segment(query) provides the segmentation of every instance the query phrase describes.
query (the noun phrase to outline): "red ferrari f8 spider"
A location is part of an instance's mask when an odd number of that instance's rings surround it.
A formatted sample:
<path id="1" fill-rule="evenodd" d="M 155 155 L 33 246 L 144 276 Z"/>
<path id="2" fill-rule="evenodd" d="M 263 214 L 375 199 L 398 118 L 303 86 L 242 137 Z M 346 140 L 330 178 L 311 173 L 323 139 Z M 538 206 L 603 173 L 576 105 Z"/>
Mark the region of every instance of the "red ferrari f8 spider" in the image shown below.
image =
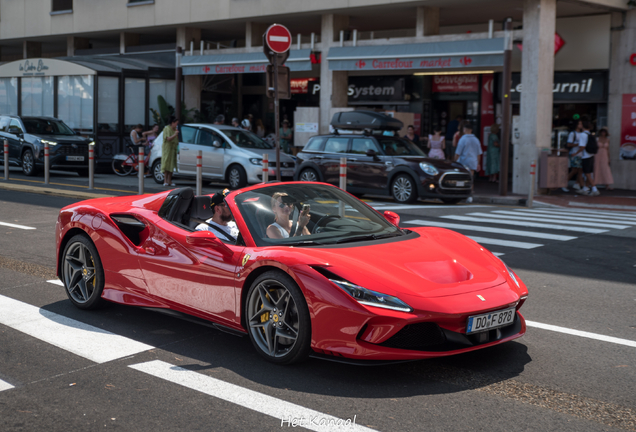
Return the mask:
<path id="1" fill-rule="evenodd" d="M 524 335 L 527 326 L 519 310 L 529 294 L 525 285 L 502 261 L 474 241 L 453 231 L 436 228 L 399 229 L 399 217 L 391 212 L 380 213 L 337 187 L 320 183 L 265 183 L 219 196 L 195 196 L 190 187 L 152 195 L 93 199 L 61 209 L 56 227 L 57 271 L 71 302 L 81 309 L 93 309 L 106 301 L 188 315 L 229 332 L 248 335 L 257 351 L 270 362 L 289 364 L 313 356 L 353 362 L 368 360 L 413 360 L 457 354 L 503 343 Z M 222 233 L 212 219 L 216 205 L 225 207 L 225 222 L 234 219 Z"/>

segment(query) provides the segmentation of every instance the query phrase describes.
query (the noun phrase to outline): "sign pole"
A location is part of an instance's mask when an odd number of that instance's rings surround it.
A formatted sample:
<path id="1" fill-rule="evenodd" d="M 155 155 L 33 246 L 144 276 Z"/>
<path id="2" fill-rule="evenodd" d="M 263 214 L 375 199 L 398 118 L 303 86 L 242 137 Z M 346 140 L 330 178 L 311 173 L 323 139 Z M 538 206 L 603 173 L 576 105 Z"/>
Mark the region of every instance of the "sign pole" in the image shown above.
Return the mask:
<path id="1" fill-rule="evenodd" d="M 502 105 L 502 122 L 500 158 L 499 193 L 502 196 L 506 196 L 508 192 L 509 153 L 509 147 L 512 126 L 511 111 L 511 102 L 510 91 L 512 87 L 512 72 L 511 68 L 512 52 L 512 22 L 509 18 L 505 24 L 505 36 L 504 59 L 502 86 L 502 92 L 503 96 Z"/>
<path id="2" fill-rule="evenodd" d="M 275 60 L 273 65 L 274 71 L 274 98 L 275 120 L 275 128 L 276 156 L 276 177 L 277 181 L 281 181 L 280 166 L 280 147 L 279 124 L 279 105 L 278 82 L 278 61 L 277 56 L 275 53 L 274 56 Z"/>

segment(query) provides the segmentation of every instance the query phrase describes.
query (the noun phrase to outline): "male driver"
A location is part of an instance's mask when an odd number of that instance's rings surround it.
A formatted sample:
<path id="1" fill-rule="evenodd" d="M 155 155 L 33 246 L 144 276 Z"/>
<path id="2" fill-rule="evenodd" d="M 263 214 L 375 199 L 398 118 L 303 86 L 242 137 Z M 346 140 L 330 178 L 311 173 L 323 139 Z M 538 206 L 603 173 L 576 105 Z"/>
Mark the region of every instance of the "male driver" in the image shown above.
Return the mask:
<path id="1" fill-rule="evenodd" d="M 582 162 L 582 171 L 586 178 L 586 185 L 581 189 L 580 193 L 584 195 L 589 195 L 596 196 L 600 195 L 595 183 L 593 176 L 594 166 L 594 154 L 591 154 L 586 151 L 586 147 L 589 138 L 592 125 L 590 121 L 583 121 L 583 132 L 580 136 L 576 155 L 580 155 Z M 588 186 L 588 184 L 591 188 L 591 192 Z"/>
<path id="2" fill-rule="evenodd" d="M 207 220 L 206 224 L 202 223 L 196 226 L 195 230 L 199 231 L 208 230 L 215 234 L 220 240 L 226 243 L 235 243 L 239 233 L 236 223 L 233 220 L 233 216 L 224 200 L 229 191 L 227 188 L 224 191 L 213 195 L 210 201 L 210 207 L 213 212 L 213 217 Z"/>

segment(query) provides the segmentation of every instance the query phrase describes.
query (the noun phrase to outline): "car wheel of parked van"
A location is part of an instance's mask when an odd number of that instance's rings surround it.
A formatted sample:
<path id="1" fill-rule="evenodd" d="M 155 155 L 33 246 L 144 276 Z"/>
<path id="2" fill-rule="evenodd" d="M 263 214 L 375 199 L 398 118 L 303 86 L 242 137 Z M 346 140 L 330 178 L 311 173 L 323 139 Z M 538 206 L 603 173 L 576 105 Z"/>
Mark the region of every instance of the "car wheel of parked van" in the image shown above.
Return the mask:
<path id="1" fill-rule="evenodd" d="M 230 189 L 238 189 L 247 186 L 247 176 L 245 170 L 239 165 L 232 165 L 229 169 L 227 175 L 227 180 L 230 186 Z"/>

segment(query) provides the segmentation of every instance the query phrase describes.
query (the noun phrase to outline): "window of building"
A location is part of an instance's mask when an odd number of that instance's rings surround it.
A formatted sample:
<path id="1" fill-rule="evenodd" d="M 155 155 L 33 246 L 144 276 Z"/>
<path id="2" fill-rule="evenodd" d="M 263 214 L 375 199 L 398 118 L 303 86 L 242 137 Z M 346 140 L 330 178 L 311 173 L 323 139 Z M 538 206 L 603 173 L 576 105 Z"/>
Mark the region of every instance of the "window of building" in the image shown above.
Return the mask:
<path id="1" fill-rule="evenodd" d="M 125 82 L 124 123 L 125 132 L 128 133 L 132 128 L 138 124 L 145 125 L 146 103 L 146 97 L 145 78 L 125 78 Z"/>
<path id="2" fill-rule="evenodd" d="M 58 118 L 62 120 L 70 127 L 76 131 L 81 132 L 93 132 L 94 94 L 94 85 L 93 76 L 88 75 L 82 76 L 64 76 L 58 77 Z"/>
<path id="3" fill-rule="evenodd" d="M 149 109 L 154 110 L 159 113 L 160 113 L 158 101 L 158 96 L 162 96 L 168 105 L 175 107 L 176 89 L 175 82 L 174 80 L 154 79 L 149 79 Z M 151 112 L 151 120 L 152 118 L 152 110 Z"/>
<path id="4" fill-rule="evenodd" d="M 17 89 L 18 82 L 18 78 L 0 78 L 0 113 L 7 115 L 18 115 L 18 87 Z"/>
<path id="5" fill-rule="evenodd" d="M 115 133 L 119 132 L 119 77 L 98 76 L 98 85 L 98 131 L 105 132 Z"/>
<path id="6" fill-rule="evenodd" d="M 22 106 L 21 111 L 21 116 L 54 116 L 54 88 L 53 77 L 24 77 L 21 81 L 21 100 Z"/>
<path id="7" fill-rule="evenodd" d="M 73 0 L 52 0 L 51 11 L 52 12 L 65 12 L 72 11 L 73 9 Z"/>

